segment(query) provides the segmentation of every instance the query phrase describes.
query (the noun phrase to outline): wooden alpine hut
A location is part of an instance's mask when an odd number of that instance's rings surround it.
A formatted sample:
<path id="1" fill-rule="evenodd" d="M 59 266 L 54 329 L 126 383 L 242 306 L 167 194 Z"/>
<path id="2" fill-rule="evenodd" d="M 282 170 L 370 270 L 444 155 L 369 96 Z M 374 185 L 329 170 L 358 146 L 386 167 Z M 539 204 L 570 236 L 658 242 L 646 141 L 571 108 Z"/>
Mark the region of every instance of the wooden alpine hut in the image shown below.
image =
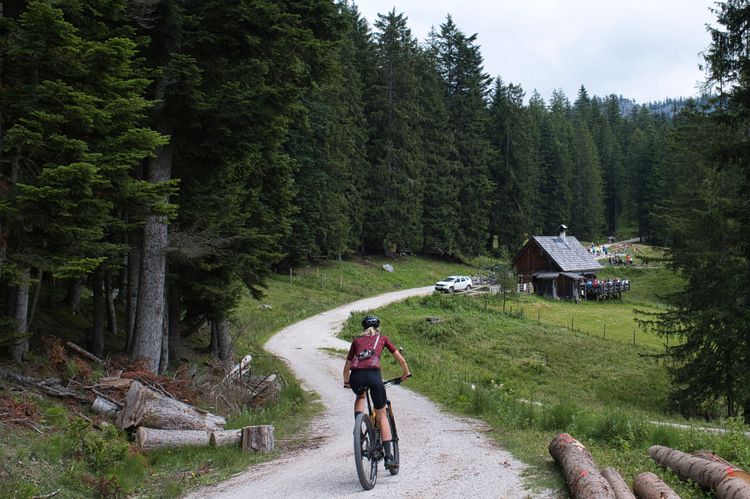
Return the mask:
<path id="1" fill-rule="evenodd" d="M 590 252 L 586 250 L 575 237 L 566 235 L 567 227 L 560 224 L 558 236 L 532 236 L 511 262 L 518 272 L 520 284 L 532 283 L 536 294 L 557 299 L 573 299 L 577 301 L 580 297 L 581 283 L 596 276 L 596 272 L 603 268 Z"/>

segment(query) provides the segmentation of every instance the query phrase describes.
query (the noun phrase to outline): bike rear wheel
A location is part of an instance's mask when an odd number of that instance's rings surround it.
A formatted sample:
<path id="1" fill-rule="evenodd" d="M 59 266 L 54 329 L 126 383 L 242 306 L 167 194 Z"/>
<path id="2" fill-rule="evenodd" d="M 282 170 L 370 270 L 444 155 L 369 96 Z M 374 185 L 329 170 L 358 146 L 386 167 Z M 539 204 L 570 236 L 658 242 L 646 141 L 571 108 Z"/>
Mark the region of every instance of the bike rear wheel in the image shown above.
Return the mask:
<path id="1" fill-rule="evenodd" d="M 360 412 L 357 416 L 353 433 L 355 461 L 358 477 L 361 484 L 364 489 L 369 490 L 375 486 L 377 479 L 377 467 L 378 469 L 377 448 L 375 433 L 369 415 Z"/>

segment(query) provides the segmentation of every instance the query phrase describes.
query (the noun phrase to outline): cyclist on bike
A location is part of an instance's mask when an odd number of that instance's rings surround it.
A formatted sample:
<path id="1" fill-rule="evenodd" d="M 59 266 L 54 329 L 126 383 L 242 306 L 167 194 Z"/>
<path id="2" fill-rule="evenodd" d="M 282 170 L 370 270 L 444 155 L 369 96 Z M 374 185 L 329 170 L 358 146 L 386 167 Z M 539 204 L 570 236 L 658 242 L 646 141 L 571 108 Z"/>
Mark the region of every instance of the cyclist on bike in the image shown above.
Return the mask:
<path id="1" fill-rule="evenodd" d="M 380 333 L 380 321 L 378 317 L 373 315 L 367 315 L 362 322 L 363 332 L 357 337 L 352 342 L 343 371 L 344 387 L 349 388 L 357 395 L 354 408 L 356 418 L 358 414 L 365 411 L 365 390 L 369 387 L 381 433 L 385 458 L 385 466 L 389 468 L 396 465 L 393 454 L 391 429 L 387 419 L 385 407 L 387 398 L 380 370 L 380 356 L 384 348 L 388 349 L 394 356 L 402 368 L 403 373 L 402 380 L 406 380 L 410 373 L 406 360 L 387 337 Z"/>

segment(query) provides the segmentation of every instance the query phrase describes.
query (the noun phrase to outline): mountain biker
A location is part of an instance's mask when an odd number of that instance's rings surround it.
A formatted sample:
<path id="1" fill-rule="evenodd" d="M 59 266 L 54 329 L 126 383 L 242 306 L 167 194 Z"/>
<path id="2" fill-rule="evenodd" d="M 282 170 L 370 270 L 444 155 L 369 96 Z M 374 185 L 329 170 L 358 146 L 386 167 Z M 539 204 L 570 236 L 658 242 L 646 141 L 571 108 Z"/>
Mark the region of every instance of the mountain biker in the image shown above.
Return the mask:
<path id="1" fill-rule="evenodd" d="M 365 411 L 365 390 L 369 387 L 381 433 L 385 458 L 385 467 L 390 468 L 397 465 L 393 455 L 391 430 L 387 418 L 385 407 L 387 398 L 380 370 L 380 356 L 384 348 L 388 349 L 396 359 L 403 371 L 402 381 L 411 375 L 406 361 L 387 336 L 381 335 L 379 317 L 372 315 L 367 315 L 362 322 L 363 332 L 352 341 L 343 370 L 344 388 L 350 388 L 357 396 L 354 407 L 355 417 Z"/>

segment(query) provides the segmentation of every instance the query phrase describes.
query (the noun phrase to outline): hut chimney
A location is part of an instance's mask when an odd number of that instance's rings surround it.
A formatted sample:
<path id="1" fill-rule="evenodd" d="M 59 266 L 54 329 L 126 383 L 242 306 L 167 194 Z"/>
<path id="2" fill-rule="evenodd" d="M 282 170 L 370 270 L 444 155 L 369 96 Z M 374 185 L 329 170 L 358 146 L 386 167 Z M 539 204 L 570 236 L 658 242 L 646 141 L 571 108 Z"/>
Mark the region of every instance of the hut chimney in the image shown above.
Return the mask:
<path id="1" fill-rule="evenodd" d="M 559 227 L 559 236 L 564 242 L 566 238 L 566 234 L 567 226 L 563 224 L 562 223 Z"/>

